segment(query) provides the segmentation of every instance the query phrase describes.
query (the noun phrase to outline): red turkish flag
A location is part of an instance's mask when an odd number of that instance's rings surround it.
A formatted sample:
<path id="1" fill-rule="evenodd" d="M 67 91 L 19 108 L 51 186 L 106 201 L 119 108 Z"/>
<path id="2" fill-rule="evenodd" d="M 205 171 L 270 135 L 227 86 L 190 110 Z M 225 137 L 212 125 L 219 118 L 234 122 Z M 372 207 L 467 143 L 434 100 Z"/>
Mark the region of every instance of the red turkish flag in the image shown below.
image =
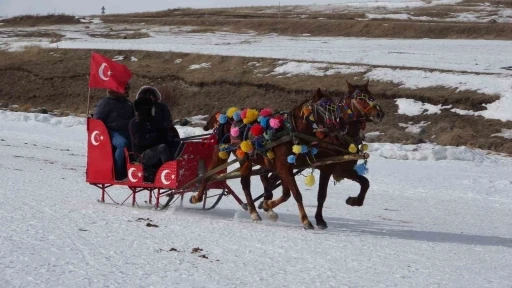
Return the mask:
<path id="1" fill-rule="evenodd" d="M 132 74 L 128 67 L 122 64 L 114 62 L 114 61 L 100 54 L 93 52 L 91 58 L 90 67 L 90 71 L 89 88 L 101 88 L 110 89 L 121 93 L 125 93 L 125 87 L 131 78 Z"/>

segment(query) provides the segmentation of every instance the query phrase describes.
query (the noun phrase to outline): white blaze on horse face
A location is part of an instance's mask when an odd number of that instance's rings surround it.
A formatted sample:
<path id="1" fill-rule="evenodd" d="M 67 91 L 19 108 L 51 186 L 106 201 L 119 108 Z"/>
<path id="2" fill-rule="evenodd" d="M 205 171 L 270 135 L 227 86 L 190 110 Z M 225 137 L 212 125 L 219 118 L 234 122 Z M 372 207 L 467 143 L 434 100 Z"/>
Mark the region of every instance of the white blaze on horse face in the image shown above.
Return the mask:
<path id="1" fill-rule="evenodd" d="M 133 172 L 137 169 L 135 168 L 130 168 L 128 172 L 128 176 L 130 181 L 132 182 L 136 182 L 138 181 L 138 177 L 136 180 L 133 176 Z"/>
<path id="2" fill-rule="evenodd" d="M 90 140 L 93 145 L 95 146 L 99 145 L 99 141 L 96 141 L 96 135 L 100 134 L 99 133 L 98 131 L 94 131 L 91 135 L 91 136 Z"/>
<path id="3" fill-rule="evenodd" d="M 107 67 L 109 66 L 105 63 L 103 63 L 100 67 L 98 71 L 99 76 L 102 80 L 106 81 L 109 80 L 110 77 L 107 77 L 104 75 L 104 71 L 105 67 Z M 110 76 L 110 72 L 108 73 L 109 75 Z"/>
<path id="4" fill-rule="evenodd" d="M 164 185 L 168 185 L 172 182 L 171 181 L 167 181 L 166 178 L 166 174 L 171 172 L 168 170 L 166 170 L 162 172 L 161 177 L 161 181 Z M 174 179 L 174 177 L 171 178 Z"/>

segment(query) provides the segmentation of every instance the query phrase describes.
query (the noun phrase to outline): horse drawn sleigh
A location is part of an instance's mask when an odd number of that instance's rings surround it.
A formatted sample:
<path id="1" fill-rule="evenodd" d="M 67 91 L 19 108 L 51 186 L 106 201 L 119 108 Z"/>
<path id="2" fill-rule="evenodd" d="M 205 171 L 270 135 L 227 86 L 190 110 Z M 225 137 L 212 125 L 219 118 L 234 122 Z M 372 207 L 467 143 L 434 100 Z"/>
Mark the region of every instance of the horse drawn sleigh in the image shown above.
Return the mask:
<path id="1" fill-rule="evenodd" d="M 361 85 L 353 85 L 347 82 L 349 90 L 347 96 L 337 101 L 318 90 L 311 99 L 307 99 L 289 111 L 275 113 L 269 109 L 259 110 L 230 108 L 224 113 L 214 113 L 203 128 L 211 133 L 182 139 L 174 160 L 164 163 L 157 172 L 154 182 L 147 183 L 143 181 L 142 165 L 134 161 L 135 157 L 126 151 L 128 180 L 124 182 L 114 182 L 113 154 L 108 132 L 101 121 L 87 118 L 88 137 L 86 181 L 101 190 L 101 203 L 107 195 L 114 203 L 123 204 L 130 199 L 133 206 L 137 205 L 137 196 L 144 192 L 148 193 L 147 203 L 160 210 L 165 209 L 180 198 L 182 206 L 185 193 L 196 193 L 188 200 L 193 204 L 202 203 L 202 208 L 207 210 L 215 208 L 222 198 L 231 195 L 243 209 L 249 212 L 254 221 L 261 220 L 254 203 L 263 198 L 259 206 L 271 220 L 277 220 L 277 214 L 272 210 L 293 196 L 298 204 L 301 221 L 305 229 L 314 229 L 305 211 L 295 177 L 307 169 L 318 169 L 320 173 L 317 210 L 315 217 L 318 228 L 328 228 L 323 218 L 322 209 L 326 196 L 328 183 L 331 176 L 337 181 L 348 179 L 358 182 L 362 187 L 358 197 L 349 197 L 346 202 L 349 206 L 362 206 L 369 184 L 368 180 L 354 168 L 359 160 L 367 161 L 370 154 L 366 153 L 367 145 L 360 140 L 360 131 L 365 128 L 366 122 L 379 122 L 384 118 L 384 113 L 368 89 L 368 83 Z M 122 202 L 116 202 L 106 190 L 113 186 L 126 186 L 131 194 Z M 251 176 L 259 176 L 265 191 L 259 196 L 253 199 L 250 189 Z M 245 203 L 226 181 L 239 178 L 246 198 Z M 283 195 L 274 201 L 273 191 L 282 186 Z M 313 173 L 306 177 L 306 185 L 311 186 L 315 184 Z M 239 167 L 228 172 L 228 168 L 236 163 Z M 216 198 L 210 206 L 206 201 L 211 198 Z"/>

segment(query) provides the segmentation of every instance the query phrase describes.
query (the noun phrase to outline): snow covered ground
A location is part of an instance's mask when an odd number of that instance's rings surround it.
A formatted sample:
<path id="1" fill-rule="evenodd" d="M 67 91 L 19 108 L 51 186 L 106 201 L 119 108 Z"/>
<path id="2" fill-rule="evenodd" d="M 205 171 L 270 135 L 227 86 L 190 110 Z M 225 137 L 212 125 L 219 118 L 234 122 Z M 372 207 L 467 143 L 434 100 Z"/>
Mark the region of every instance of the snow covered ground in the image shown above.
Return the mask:
<path id="1" fill-rule="evenodd" d="M 183 209 L 173 208 L 164 212 L 149 209 L 100 204 L 95 201 L 99 196 L 97 189 L 85 183 L 86 130 L 82 119 L 73 117 L 64 118 L 0 111 L 0 150 L 3 158 L 0 164 L 0 214 L 3 220 L 0 232 L 0 281 L 4 287 L 319 287 L 510 287 L 512 276 L 510 265 L 512 257 L 512 181 L 512 160 L 465 148 L 450 148 L 435 146 L 406 146 L 387 144 L 371 145 L 370 177 L 371 185 L 365 206 L 356 209 L 343 204 L 347 196 L 357 194 L 358 186 L 352 182 L 331 183 L 324 213 L 329 230 L 304 232 L 301 228 L 293 198 L 276 210 L 280 215 L 279 222 L 252 223 L 248 215 L 229 198 L 223 200 L 214 211 L 197 211 L 187 203 Z M 310 189 L 303 185 L 303 177 L 297 177 L 309 215 L 313 221 L 316 202 L 316 186 Z M 128 195 L 124 189 L 116 189 L 112 194 L 118 200 Z M 256 179 L 252 182 L 254 194 L 261 192 L 261 184 Z M 241 191 L 238 180 L 229 181 L 236 192 Z M 147 218 L 160 227 L 149 227 L 140 218 Z M 199 253 L 191 253 L 196 246 L 204 250 Z M 440 157 L 442 151 L 450 157 Z M 189 127 L 186 134 L 194 132 Z"/>
<path id="2" fill-rule="evenodd" d="M 130 50 L 168 51 L 235 56 L 275 58 L 280 60 L 274 70 L 263 75 L 299 76 L 304 75 L 313 75 L 318 76 L 342 73 L 365 73 L 365 78 L 375 80 L 398 83 L 405 88 L 421 88 L 439 86 L 454 88 L 458 91 L 471 90 L 502 97 L 498 101 L 485 105 L 486 109 L 478 112 L 453 109 L 451 111 L 465 115 L 478 115 L 486 118 L 512 122 L 512 53 L 512 41 L 483 40 L 419 39 L 377 39 L 342 37 L 294 37 L 274 35 L 240 34 L 222 32 L 214 33 L 186 33 L 191 27 L 169 27 L 138 25 L 111 26 L 99 23 L 86 29 L 81 25 L 55 26 L 39 28 L 13 28 L 0 29 L 6 35 L 0 39 L 0 49 L 18 50 L 31 45 L 54 48 Z M 108 31 L 112 28 L 119 33 L 132 29 L 150 33 L 151 38 L 125 40 L 96 38 L 91 37 L 86 33 Z M 38 29 L 61 33 L 66 36 L 59 42 L 50 44 L 48 39 L 17 38 L 11 33 L 22 33 Z M 199 63 L 191 68 L 207 68 L 206 63 Z M 255 74 L 262 76 L 261 72 L 255 65 Z M 283 61 L 283 59 L 296 61 Z"/>

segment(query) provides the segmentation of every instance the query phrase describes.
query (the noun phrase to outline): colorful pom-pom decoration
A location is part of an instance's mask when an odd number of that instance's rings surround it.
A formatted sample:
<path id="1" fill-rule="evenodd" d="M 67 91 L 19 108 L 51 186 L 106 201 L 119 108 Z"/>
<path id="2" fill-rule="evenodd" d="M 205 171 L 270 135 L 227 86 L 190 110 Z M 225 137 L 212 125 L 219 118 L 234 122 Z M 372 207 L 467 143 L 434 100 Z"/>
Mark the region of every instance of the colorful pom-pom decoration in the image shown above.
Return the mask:
<path id="1" fill-rule="evenodd" d="M 263 117 L 270 117 L 273 113 L 272 109 L 268 108 L 265 108 L 260 111 L 259 115 Z"/>
<path id="2" fill-rule="evenodd" d="M 362 164 L 357 164 L 354 168 L 354 170 L 359 174 L 357 175 L 363 176 L 367 174 L 369 170 L 367 167 L 368 166 L 364 163 L 360 163 Z"/>
<path id="3" fill-rule="evenodd" d="M 232 107 L 228 109 L 226 113 L 226 116 L 230 118 L 233 118 L 234 113 L 238 111 L 239 109 L 236 107 Z"/>
<path id="4" fill-rule="evenodd" d="M 247 108 L 241 111 L 241 119 L 245 119 L 247 114 L 248 109 Z"/>
<path id="5" fill-rule="evenodd" d="M 271 151 L 268 151 L 266 155 L 267 155 L 267 157 L 271 160 L 275 158 L 275 154 Z"/>
<path id="6" fill-rule="evenodd" d="M 233 115 L 233 119 L 236 121 L 240 121 L 242 117 L 241 118 L 241 113 L 240 111 L 236 111 Z"/>
<path id="7" fill-rule="evenodd" d="M 219 151 L 219 157 L 222 159 L 227 159 L 229 158 L 229 154 L 225 151 L 221 151 L 220 153 Z"/>
<path id="8" fill-rule="evenodd" d="M 316 131 L 315 134 L 317 138 L 322 139 L 326 136 L 325 135 L 322 131 Z"/>
<path id="9" fill-rule="evenodd" d="M 224 124 L 227 122 L 228 118 L 229 117 L 224 114 L 221 114 L 218 119 L 219 123 Z"/>
<path id="10" fill-rule="evenodd" d="M 302 111 L 305 116 L 307 116 L 311 114 L 312 113 L 312 109 L 309 107 L 304 107 Z"/>
<path id="11" fill-rule="evenodd" d="M 239 148 L 236 152 L 236 156 L 239 158 L 243 158 L 245 156 L 245 152 L 240 149 Z"/>
<path id="12" fill-rule="evenodd" d="M 231 136 L 236 137 L 238 137 L 240 132 L 238 127 L 232 126 L 230 130 L 230 132 Z"/>
<path id="13" fill-rule="evenodd" d="M 354 153 L 358 152 L 357 151 L 357 147 L 353 144 L 352 143 L 349 147 L 349 152 Z"/>
<path id="14" fill-rule="evenodd" d="M 312 150 L 311 151 L 312 155 L 316 155 L 318 153 L 318 149 L 314 147 L 310 149 Z"/>
<path id="15" fill-rule="evenodd" d="M 251 109 L 247 109 L 246 112 L 247 110 L 245 117 L 242 117 L 245 124 L 249 124 L 252 123 L 257 120 L 258 116 L 259 116 L 259 112 L 257 110 Z"/>
<path id="16" fill-rule="evenodd" d="M 288 163 L 293 164 L 297 163 L 296 162 L 296 157 L 295 155 L 291 155 L 287 157 L 287 159 Z"/>
<path id="17" fill-rule="evenodd" d="M 243 152 L 249 153 L 253 151 L 253 146 L 251 142 L 252 141 L 247 140 L 245 141 L 244 141 L 240 143 L 240 147 Z"/>
<path id="18" fill-rule="evenodd" d="M 305 179 L 305 185 L 309 187 L 310 187 L 314 186 L 316 181 L 315 182 L 315 178 L 313 174 L 314 173 L 309 174 Z"/>
<path id="19" fill-rule="evenodd" d="M 295 154 L 300 154 L 302 151 L 302 146 L 300 145 L 293 145 L 292 150 Z"/>
<path id="20" fill-rule="evenodd" d="M 250 131 L 253 136 L 258 137 L 262 135 L 263 135 L 264 131 L 263 127 L 259 124 L 255 124 L 251 127 Z"/>
<path id="21" fill-rule="evenodd" d="M 271 120 L 267 117 L 261 117 L 263 118 L 259 121 L 261 126 L 264 128 L 267 128 L 269 125 L 269 120 Z"/>
<path id="22" fill-rule="evenodd" d="M 271 118 L 269 122 L 271 127 L 275 129 L 277 129 L 281 126 L 281 122 L 277 119 L 275 118 Z"/>
<path id="23" fill-rule="evenodd" d="M 308 147 L 305 145 L 301 145 L 301 153 L 307 153 L 308 151 Z"/>
<path id="24" fill-rule="evenodd" d="M 365 152 L 368 151 L 369 147 L 368 144 L 362 144 L 361 146 L 361 150 Z"/>

